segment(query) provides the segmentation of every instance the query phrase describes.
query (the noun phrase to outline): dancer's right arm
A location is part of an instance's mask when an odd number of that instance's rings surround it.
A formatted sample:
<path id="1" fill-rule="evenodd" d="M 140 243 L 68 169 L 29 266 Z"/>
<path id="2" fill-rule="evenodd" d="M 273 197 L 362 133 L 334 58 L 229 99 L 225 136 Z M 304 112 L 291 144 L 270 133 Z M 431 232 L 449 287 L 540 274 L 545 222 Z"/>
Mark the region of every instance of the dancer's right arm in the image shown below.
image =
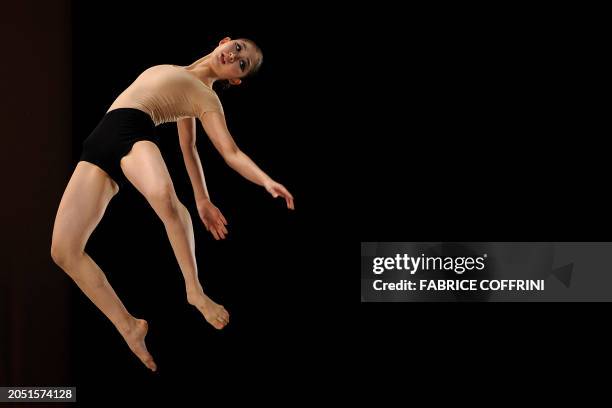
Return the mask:
<path id="1" fill-rule="evenodd" d="M 196 201 L 210 198 L 207 187 L 201 162 L 197 151 L 196 142 L 196 127 L 195 118 L 191 117 L 177 119 L 177 129 L 179 138 L 180 146 L 185 164 L 193 189 Z"/>
<path id="2" fill-rule="evenodd" d="M 227 222 L 225 218 L 218 208 L 211 202 L 206 183 L 202 166 L 196 146 L 196 136 L 195 117 L 181 118 L 177 122 L 177 127 L 179 136 L 180 146 L 188 173 L 193 189 L 198 213 L 207 230 L 211 232 L 215 239 L 224 239 L 227 232 Z"/>

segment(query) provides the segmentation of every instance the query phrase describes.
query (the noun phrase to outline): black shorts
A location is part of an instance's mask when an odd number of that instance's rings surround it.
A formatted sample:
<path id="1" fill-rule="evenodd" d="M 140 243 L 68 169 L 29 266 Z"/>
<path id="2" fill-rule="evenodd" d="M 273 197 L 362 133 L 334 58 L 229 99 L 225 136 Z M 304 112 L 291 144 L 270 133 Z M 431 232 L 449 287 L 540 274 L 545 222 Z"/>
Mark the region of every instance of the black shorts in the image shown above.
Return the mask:
<path id="1" fill-rule="evenodd" d="M 120 167 L 120 159 L 129 153 L 134 143 L 141 140 L 149 140 L 159 146 L 159 140 L 153 120 L 146 112 L 133 108 L 118 108 L 107 112 L 97 126 L 83 142 L 80 160 L 95 164 L 103 170 L 121 187 L 125 186 L 128 181 Z"/>

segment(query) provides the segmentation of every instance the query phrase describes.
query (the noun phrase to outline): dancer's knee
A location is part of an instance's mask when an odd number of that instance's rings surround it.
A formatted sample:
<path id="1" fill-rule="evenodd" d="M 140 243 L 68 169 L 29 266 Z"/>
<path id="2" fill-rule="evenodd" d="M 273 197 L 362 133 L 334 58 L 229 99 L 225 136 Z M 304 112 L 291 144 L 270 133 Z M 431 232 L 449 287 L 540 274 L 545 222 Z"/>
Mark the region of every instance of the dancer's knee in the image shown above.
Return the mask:
<path id="1" fill-rule="evenodd" d="M 59 266 L 65 271 L 68 272 L 72 269 L 69 267 L 76 261 L 77 261 L 79 257 L 83 255 L 83 250 L 75 246 L 58 240 L 53 240 L 51 247 L 51 256 L 54 262 Z"/>
<path id="2" fill-rule="evenodd" d="M 148 195 L 148 201 L 159 216 L 163 221 L 176 219 L 179 215 L 179 211 L 182 204 L 179 201 L 176 195 L 172 184 L 161 183 L 151 190 Z"/>

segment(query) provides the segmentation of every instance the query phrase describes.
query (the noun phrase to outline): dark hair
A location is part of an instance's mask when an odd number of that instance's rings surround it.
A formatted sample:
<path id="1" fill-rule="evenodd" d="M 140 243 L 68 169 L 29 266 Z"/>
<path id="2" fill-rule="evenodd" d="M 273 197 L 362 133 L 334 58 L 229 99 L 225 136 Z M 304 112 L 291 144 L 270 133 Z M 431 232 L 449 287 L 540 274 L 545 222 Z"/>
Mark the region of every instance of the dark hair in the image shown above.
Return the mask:
<path id="1" fill-rule="evenodd" d="M 263 60 L 263 53 L 260 47 L 252 40 L 245 38 L 239 38 L 235 40 L 247 42 L 254 47 L 255 51 L 259 54 L 260 57 L 256 63 L 242 79 L 254 76 L 258 73 L 261 67 Z M 221 89 L 225 90 L 230 88 L 232 86 L 228 79 L 221 82 Z"/>
<path id="2" fill-rule="evenodd" d="M 245 38 L 239 38 L 238 40 L 244 41 L 250 43 L 254 48 L 256 52 L 257 53 L 258 53 L 260 57 L 256 64 L 251 68 L 249 72 L 244 78 L 249 77 L 254 75 L 259 71 L 261 66 L 263 62 L 263 53 L 260 47 L 253 41 L 249 39 Z"/>

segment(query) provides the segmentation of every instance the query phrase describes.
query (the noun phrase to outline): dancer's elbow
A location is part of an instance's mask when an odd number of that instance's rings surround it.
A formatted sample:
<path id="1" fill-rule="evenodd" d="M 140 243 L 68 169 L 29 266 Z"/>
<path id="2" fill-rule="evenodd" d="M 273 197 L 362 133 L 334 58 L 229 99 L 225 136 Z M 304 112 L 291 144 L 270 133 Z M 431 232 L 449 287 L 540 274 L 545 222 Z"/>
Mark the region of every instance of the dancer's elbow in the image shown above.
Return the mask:
<path id="1" fill-rule="evenodd" d="M 234 144 L 233 146 L 227 148 L 222 151 L 222 155 L 226 163 L 231 167 L 235 164 L 238 158 L 240 153 L 240 149 Z"/>

